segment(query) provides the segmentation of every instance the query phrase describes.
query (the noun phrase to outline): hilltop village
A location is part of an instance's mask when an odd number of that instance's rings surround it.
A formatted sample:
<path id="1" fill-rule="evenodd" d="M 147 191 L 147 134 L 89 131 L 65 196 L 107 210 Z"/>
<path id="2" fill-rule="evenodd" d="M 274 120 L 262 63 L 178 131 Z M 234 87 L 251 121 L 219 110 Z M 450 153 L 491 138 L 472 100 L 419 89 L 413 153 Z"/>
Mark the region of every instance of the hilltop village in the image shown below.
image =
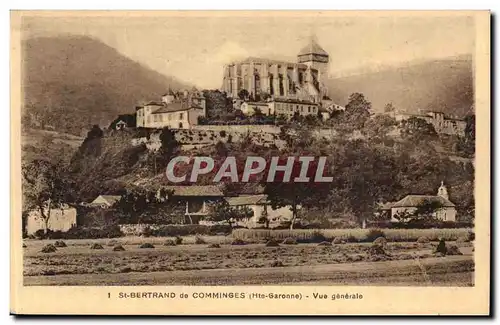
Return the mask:
<path id="1" fill-rule="evenodd" d="M 69 231 L 76 228 L 107 224 L 119 225 L 120 232 L 133 234 L 146 229 L 146 225 L 169 224 L 185 224 L 226 225 L 249 228 L 310 227 L 382 227 L 393 223 L 416 224 L 425 227 L 429 224 L 443 223 L 472 222 L 474 207 L 473 189 L 474 116 L 460 119 L 441 112 L 439 106 L 413 113 L 393 106 L 389 100 L 383 112 L 373 113 L 370 100 L 354 90 L 347 104 L 342 106 L 332 100 L 325 82 L 328 77 L 330 57 L 313 37 L 297 55 L 296 63 L 252 57 L 224 65 L 220 90 L 168 89 L 163 95 L 135 107 L 135 114 L 120 114 L 107 128 L 93 127 L 67 166 L 38 165 L 25 170 L 25 181 L 30 189 L 24 215 L 26 235 L 33 235 L 42 231 Z M 168 184 L 163 174 L 168 160 L 181 153 L 191 157 L 209 155 L 221 160 L 228 156 L 312 155 L 330 157 L 333 182 L 319 186 L 315 184 L 291 185 L 254 183 L 250 184 L 213 184 L 203 178 L 196 184 Z M 39 176 L 32 174 L 32 170 L 44 170 L 44 179 L 58 178 L 60 187 L 49 189 L 50 193 L 59 192 L 47 202 L 47 193 L 38 193 L 35 185 Z"/>

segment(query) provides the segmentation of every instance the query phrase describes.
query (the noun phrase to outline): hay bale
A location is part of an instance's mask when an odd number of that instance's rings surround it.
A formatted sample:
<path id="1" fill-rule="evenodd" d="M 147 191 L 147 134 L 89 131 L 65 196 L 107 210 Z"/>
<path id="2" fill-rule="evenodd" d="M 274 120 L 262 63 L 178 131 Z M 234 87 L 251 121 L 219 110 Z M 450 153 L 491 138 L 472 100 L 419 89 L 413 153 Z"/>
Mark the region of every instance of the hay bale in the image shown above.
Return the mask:
<path id="1" fill-rule="evenodd" d="M 284 266 L 283 262 L 279 261 L 280 260 L 276 260 L 271 263 L 271 267 L 284 267 Z"/>
<path id="2" fill-rule="evenodd" d="M 59 240 L 55 242 L 54 245 L 54 246 L 58 248 L 67 247 L 66 243 L 64 241 L 60 240 Z"/>
<path id="3" fill-rule="evenodd" d="M 140 245 L 139 248 L 147 249 L 151 249 L 155 248 L 153 244 L 149 243 L 144 243 Z"/>
<path id="4" fill-rule="evenodd" d="M 195 239 L 195 244 L 207 244 L 207 242 L 200 236 L 196 236 Z"/>
<path id="5" fill-rule="evenodd" d="M 276 247 L 280 246 L 278 242 L 276 240 L 272 239 L 271 239 L 264 245 L 267 247 Z"/>
<path id="6" fill-rule="evenodd" d="M 430 241 L 426 236 L 422 236 L 417 239 L 417 243 L 424 244 L 429 243 Z"/>
<path id="7" fill-rule="evenodd" d="M 51 244 L 47 244 L 49 245 L 44 246 L 41 251 L 43 253 L 52 253 L 57 251 L 57 248 L 53 245 Z"/>
<path id="8" fill-rule="evenodd" d="M 208 248 L 221 248 L 221 246 L 219 244 L 215 243 L 208 245 Z"/>
<path id="9" fill-rule="evenodd" d="M 319 243 L 318 242 L 318 246 L 332 246 L 332 243 L 331 243 L 327 241 L 323 241 Z"/>
<path id="10" fill-rule="evenodd" d="M 373 244 L 379 244 L 377 245 L 385 246 L 387 243 L 387 239 L 383 237 L 377 237 L 373 242 Z"/>
<path id="11" fill-rule="evenodd" d="M 368 252 L 370 256 L 386 256 L 387 254 L 384 248 L 384 246 L 378 243 L 372 243 Z"/>
<path id="12" fill-rule="evenodd" d="M 295 239 L 291 237 L 289 237 L 285 238 L 282 242 L 282 244 L 289 245 L 296 245 L 298 244 L 296 240 L 297 239 Z"/>
<path id="13" fill-rule="evenodd" d="M 338 236 L 334 238 L 332 242 L 332 244 L 342 244 L 346 242 L 340 237 Z"/>
<path id="14" fill-rule="evenodd" d="M 107 242 L 107 246 L 115 246 L 119 245 L 119 242 L 118 241 L 113 239 L 114 240 L 111 240 Z"/>
<path id="15" fill-rule="evenodd" d="M 104 249 L 103 246 L 97 243 L 95 243 L 91 245 L 90 249 Z"/>
<path id="16" fill-rule="evenodd" d="M 125 248 L 121 245 L 117 245 L 113 247 L 113 251 L 125 251 Z"/>
<path id="17" fill-rule="evenodd" d="M 234 239 L 231 244 L 232 245 L 247 245 L 247 244 L 244 240 L 240 239 Z"/>
<path id="18" fill-rule="evenodd" d="M 463 254 L 458 247 L 459 246 L 453 245 L 449 245 L 451 246 L 447 247 L 446 255 L 463 255 Z"/>
<path id="19" fill-rule="evenodd" d="M 176 246 L 176 242 L 175 244 L 174 240 L 170 239 L 169 239 L 165 240 L 165 241 L 163 245 L 166 246 Z"/>

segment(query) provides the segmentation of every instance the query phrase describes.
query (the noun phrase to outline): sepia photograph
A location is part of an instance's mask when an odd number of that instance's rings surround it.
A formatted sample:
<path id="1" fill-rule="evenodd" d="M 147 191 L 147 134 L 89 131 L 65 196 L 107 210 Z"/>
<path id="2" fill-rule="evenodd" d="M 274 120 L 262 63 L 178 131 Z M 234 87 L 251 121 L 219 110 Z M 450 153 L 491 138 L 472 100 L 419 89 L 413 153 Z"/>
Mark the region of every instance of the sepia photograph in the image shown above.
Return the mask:
<path id="1" fill-rule="evenodd" d="M 479 205 L 477 168 L 489 166 L 489 66 L 489 38 L 489 12 L 481 12 L 251 12 L 62 12 L 12 11 L 11 21 L 14 89 L 19 101 L 11 107 L 13 127 L 17 127 L 17 169 L 12 175 L 13 194 L 19 194 L 11 218 L 19 276 L 15 279 L 24 290 L 79 287 L 135 287 L 133 291 L 117 293 L 116 298 L 174 299 L 168 286 L 214 286 L 223 291 L 195 291 L 189 298 L 300 299 L 292 294 L 281 295 L 276 288 L 329 288 L 328 300 L 362 300 L 362 295 L 347 288 L 434 288 L 452 295 L 452 289 L 473 290 L 478 284 L 478 269 L 483 280 L 489 282 L 489 168 L 483 170 Z M 232 285 L 247 288 L 273 286 L 275 293 L 257 294 L 230 289 Z M 480 153 L 476 139 L 476 115 L 486 139 Z M 146 286 L 163 286 L 160 291 L 148 291 Z M 320 295 L 304 295 L 312 304 Z M 488 35 L 479 32 L 486 21 Z"/>

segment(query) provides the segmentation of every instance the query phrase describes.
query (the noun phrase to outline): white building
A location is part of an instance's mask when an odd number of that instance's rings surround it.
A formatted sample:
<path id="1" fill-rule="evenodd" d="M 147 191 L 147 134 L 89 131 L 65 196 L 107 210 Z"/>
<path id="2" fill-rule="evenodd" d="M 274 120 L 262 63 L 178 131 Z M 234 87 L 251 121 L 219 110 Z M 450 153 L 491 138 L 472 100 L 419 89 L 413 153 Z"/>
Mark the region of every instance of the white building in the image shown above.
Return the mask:
<path id="1" fill-rule="evenodd" d="M 428 195 L 409 195 L 391 205 L 391 220 L 395 222 L 399 220 L 395 217 L 399 214 L 406 212 L 410 213 L 415 212 L 420 205 L 426 201 L 434 202 L 439 203 L 440 207 L 435 211 L 434 216 L 438 219 L 444 221 L 456 221 L 456 210 L 455 205 L 449 200 L 448 193 L 447 189 L 442 182 L 439 188 L 436 196 Z"/>
<path id="2" fill-rule="evenodd" d="M 67 206 L 64 206 L 60 208 L 54 208 L 50 210 L 50 215 L 48 221 L 48 230 L 57 231 L 62 231 L 64 232 L 77 225 L 77 212 L 75 208 Z M 44 230 L 46 226 L 45 222 L 41 215 L 40 211 L 37 209 L 29 212 L 26 221 L 26 231 L 28 235 L 32 235 L 39 230 Z"/>

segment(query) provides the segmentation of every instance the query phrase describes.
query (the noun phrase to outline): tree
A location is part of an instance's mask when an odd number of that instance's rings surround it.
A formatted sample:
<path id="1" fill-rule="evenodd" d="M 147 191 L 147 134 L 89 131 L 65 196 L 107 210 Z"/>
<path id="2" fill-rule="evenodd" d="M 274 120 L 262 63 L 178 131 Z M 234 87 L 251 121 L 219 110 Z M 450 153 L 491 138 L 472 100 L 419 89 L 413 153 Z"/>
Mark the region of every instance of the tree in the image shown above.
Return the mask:
<path id="1" fill-rule="evenodd" d="M 284 182 L 281 175 L 276 174 L 272 182 L 267 182 L 267 175 L 262 178 L 262 182 L 264 187 L 264 192 L 267 196 L 269 202 L 273 209 L 289 207 L 292 213 L 292 218 L 290 224 L 290 229 L 293 229 L 298 213 L 299 207 L 311 207 L 325 204 L 332 183 L 325 182 L 315 182 L 315 175 L 317 168 L 317 161 L 310 162 L 306 175 L 310 178 L 308 182 L 294 182 L 295 177 L 299 176 L 301 168 L 301 163 L 296 159 L 291 173 L 290 181 Z M 284 165 L 287 161 L 284 159 L 278 165 Z M 329 170 L 328 165 L 324 169 Z M 327 170 L 325 173 L 329 175 Z"/>
<path id="2" fill-rule="evenodd" d="M 230 206 L 224 199 L 215 203 L 210 214 L 208 215 L 207 220 L 215 222 L 227 222 L 232 227 L 238 221 L 244 219 L 249 218 L 253 216 L 253 210 L 247 207 L 240 209 L 235 208 Z"/>
<path id="3" fill-rule="evenodd" d="M 369 141 L 373 141 L 374 143 L 378 143 L 383 142 L 388 139 L 388 134 L 394 129 L 398 122 L 393 118 L 387 115 L 376 115 L 365 123 L 362 133 L 368 137 Z"/>
<path id="4" fill-rule="evenodd" d="M 172 131 L 167 127 L 163 128 L 159 138 L 160 138 L 161 144 L 161 152 L 167 162 L 171 160 L 178 152 L 180 144 L 179 143 L 176 139 L 175 137 L 175 133 Z"/>
<path id="5" fill-rule="evenodd" d="M 242 100 L 244 100 L 248 98 L 250 94 L 249 93 L 246 89 L 241 89 L 238 93 L 238 97 Z"/>
<path id="6" fill-rule="evenodd" d="M 403 139 L 407 141 L 414 142 L 415 144 L 419 144 L 423 142 L 427 142 L 438 138 L 437 132 L 435 130 L 434 126 L 423 119 L 414 116 L 400 122 L 400 132 Z"/>
<path id="7" fill-rule="evenodd" d="M 344 119 L 344 122 L 349 124 L 352 129 L 362 129 L 366 121 L 370 118 L 372 105 L 366 99 L 362 93 L 354 93 L 349 96 L 348 103 L 345 108 L 345 111 L 343 115 Z"/>
<path id="8" fill-rule="evenodd" d="M 36 160 L 22 165 L 22 181 L 23 203 L 23 210 L 28 211 L 34 209 L 38 210 L 44 224 L 44 233 L 47 233 L 52 210 L 56 208 L 60 208 L 64 203 L 71 200 L 71 192 L 64 180 L 63 172 L 61 166 L 53 164 L 44 160 Z"/>
<path id="9" fill-rule="evenodd" d="M 394 105 L 393 105 L 391 101 L 390 103 L 386 104 L 384 108 L 384 112 L 387 113 L 391 113 L 396 111 L 396 109 Z"/>

